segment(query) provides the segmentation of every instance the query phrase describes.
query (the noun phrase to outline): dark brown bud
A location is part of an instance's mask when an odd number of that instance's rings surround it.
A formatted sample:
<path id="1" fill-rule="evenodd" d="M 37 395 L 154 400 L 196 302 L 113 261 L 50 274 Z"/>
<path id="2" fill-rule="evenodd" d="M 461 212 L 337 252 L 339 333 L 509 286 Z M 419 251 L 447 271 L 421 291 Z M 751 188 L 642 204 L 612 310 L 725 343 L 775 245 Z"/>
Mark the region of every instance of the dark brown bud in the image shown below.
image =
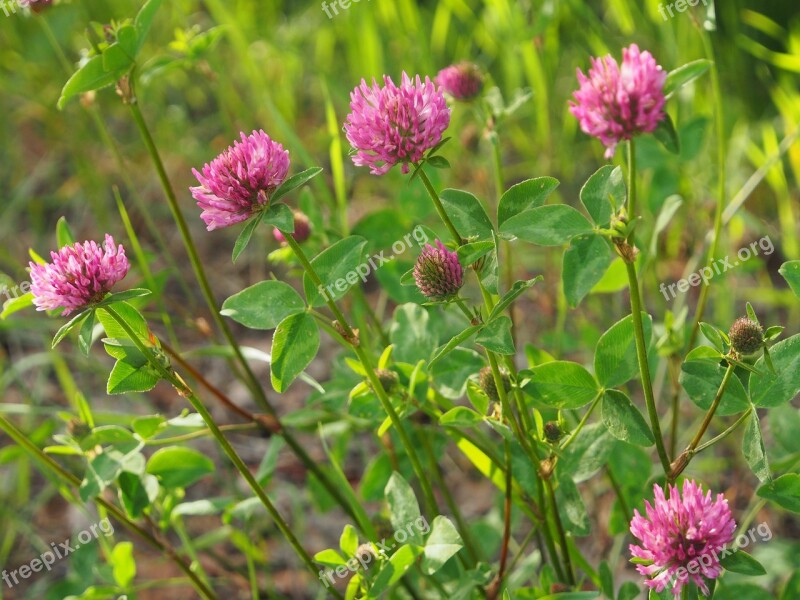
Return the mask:
<path id="1" fill-rule="evenodd" d="M 499 403 L 500 399 L 492 370 L 490 367 L 484 367 L 479 373 L 478 381 L 480 387 L 492 401 Z M 501 371 L 500 374 L 504 389 L 507 393 L 511 387 L 509 377 L 507 373 Z"/>
<path id="2" fill-rule="evenodd" d="M 748 355 L 754 353 L 763 347 L 763 329 L 759 324 L 745 317 L 736 320 L 730 329 L 729 334 L 731 345 L 736 352 L 743 355 Z"/>

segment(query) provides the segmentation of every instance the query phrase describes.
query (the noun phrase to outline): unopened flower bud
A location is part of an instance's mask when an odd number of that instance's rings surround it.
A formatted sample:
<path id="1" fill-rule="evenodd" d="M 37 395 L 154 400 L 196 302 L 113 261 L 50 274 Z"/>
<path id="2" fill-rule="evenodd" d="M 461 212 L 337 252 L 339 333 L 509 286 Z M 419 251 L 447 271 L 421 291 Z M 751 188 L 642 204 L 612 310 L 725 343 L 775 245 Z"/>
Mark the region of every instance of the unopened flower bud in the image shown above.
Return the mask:
<path id="1" fill-rule="evenodd" d="M 297 209 L 294 213 L 294 232 L 292 236 L 298 243 L 302 243 L 310 237 L 311 233 L 310 221 L 306 215 Z M 279 229 L 275 228 L 273 231 L 273 235 L 276 240 L 282 244 L 286 244 L 286 239 L 283 233 Z"/>
<path id="2" fill-rule="evenodd" d="M 562 437 L 563 433 L 558 423 L 554 421 L 548 421 L 544 426 L 544 433 L 547 440 L 552 443 L 558 442 L 561 437 Z"/>
<path id="3" fill-rule="evenodd" d="M 479 373 L 479 377 L 478 379 L 480 387 L 492 401 L 499 402 L 500 398 L 491 367 L 484 367 Z M 510 389 L 510 380 L 508 374 L 502 371 L 500 373 L 504 389 L 507 393 Z"/>
<path id="4" fill-rule="evenodd" d="M 441 70 L 436 77 L 436 83 L 448 94 L 456 100 L 467 101 L 472 100 L 480 94 L 483 88 L 484 79 L 481 70 L 477 65 L 467 62 L 461 62 Z"/>
<path id="5" fill-rule="evenodd" d="M 463 270 L 459 262 L 456 252 L 449 251 L 440 241 L 436 240 L 437 248 L 427 244 L 420 255 L 413 270 L 413 275 L 418 289 L 429 299 L 435 301 L 442 301 L 449 300 L 456 296 L 463 284 Z"/>
<path id="6" fill-rule="evenodd" d="M 375 372 L 380 382 L 383 389 L 386 393 L 391 393 L 397 385 L 399 380 L 398 374 L 392 370 L 384 369 L 376 369 Z"/>
<path id="7" fill-rule="evenodd" d="M 730 329 L 729 334 L 731 345 L 736 352 L 743 355 L 751 354 L 759 350 L 763 345 L 763 329 L 759 324 L 745 317 L 736 320 Z"/>

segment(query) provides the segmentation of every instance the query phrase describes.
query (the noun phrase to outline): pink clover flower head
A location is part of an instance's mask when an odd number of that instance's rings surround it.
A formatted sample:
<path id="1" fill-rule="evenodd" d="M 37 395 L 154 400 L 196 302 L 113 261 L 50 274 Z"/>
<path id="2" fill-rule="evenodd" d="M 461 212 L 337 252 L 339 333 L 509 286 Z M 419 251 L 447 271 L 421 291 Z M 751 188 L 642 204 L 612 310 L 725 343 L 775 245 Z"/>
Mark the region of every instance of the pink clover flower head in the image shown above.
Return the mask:
<path id="1" fill-rule="evenodd" d="M 732 541 L 736 524 L 726 501 L 721 493 L 714 498 L 709 490 L 704 496 L 701 486 L 692 480 L 684 480 L 681 493 L 678 486 L 668 486 L 669 500 L 659 485 L 654 485 L 654 504 L 646 503 L 646 518 L 636 510 L 630 526 L 631 533 L 640 541 L 641 545 L 632 544 L 628 547 L 633 557 L 644 563 L 636 566 L 639 573 L 645 576 L 645 585 L 658 592 L 670 587 L 673 595 L 678 598 L 683 587 L 693 581 L 707 596 L 709 592 L 705 579 L 716 579 L 722 572 L 718 554 Z"/>
<path id="2" fill-rule="evenodd" d="M 586 75 L 578 68 L 577 76 L 580 87 L 573 95 L 575 101 L 570 101 L 569 111 L 579 120 L 582 131 L 599 139 L 606 147 L 605 158 L 611 158 L 618 143 L 624 140 L 629 140 L 638 134 L 652 132 L 664 117 L 665 96 L 663 91 L 666 74 L 648 51 L 641 52 L 635 43 L 624 50 L 621 67 L 611 55 L 600 58 L 592 58 L 592 66 Z"/>
<path id="3" fill-rule="evenodd" d="M 43 264 L 30 262 L 31 286 L 34 305 L 41 311 L 63 308 L 65 316 L 101 300 L 111 289 L 113 285 L 125 277 L 130 267 L 122 245 L 116 245 L 112 236 L 106 234 L 104 243 L 100 244 L 90 241 L 65 246 L 57 252 L 51 252 L 52 262 Z"/>
<path id="4" fill-rule="evenodd" d="M 371 87 L 364 79 L 351 93 L 351 111 L 344 125 L 346 137 L 356 152 L 352 159 L 355 166 L 369 166 L 371 174 L 380 175 L 387 173 L 395 164 L 401 164 L 403 173 L 409 172 L 409 163 L 420 161 L 426 152 L 438 144 L 450 121 L 450 110 L 440 89 L 427 77 L 422 81 L 418 74 L 413 80 L 403 71 L 400 87 L 396 85 L 389 76 L 383 75 L 383 88 L 373 79 Z"/>
<path id="5" fill-rule="evenodd" d="M 469 62 L 462 62 L 457 64 L 449 66 L 443 69 L 438 73 L 435 81 L 446 93 L 456 100 L 465 101 L 471 100 L 478 96 L 483 89 L 484 79 L 480 69 L 477 65 Z"/>
<path id="6" fill-rule="evenodd" d="M 280 143 L 273 141 L 264 131 L 258 130 L 247 136 L 241 132 L 241 142 L 237 141 L 204 167 L 200 173 L 194 168 L 193 173 L 201 185 L 190 188 L 193 197 L 202 211 L 201 216 L 209 231 L 230 226 L 245 221 L 258 211 L 268 207 L 272 194 L 286 179 L 290 165 L 289 154 Z"/>

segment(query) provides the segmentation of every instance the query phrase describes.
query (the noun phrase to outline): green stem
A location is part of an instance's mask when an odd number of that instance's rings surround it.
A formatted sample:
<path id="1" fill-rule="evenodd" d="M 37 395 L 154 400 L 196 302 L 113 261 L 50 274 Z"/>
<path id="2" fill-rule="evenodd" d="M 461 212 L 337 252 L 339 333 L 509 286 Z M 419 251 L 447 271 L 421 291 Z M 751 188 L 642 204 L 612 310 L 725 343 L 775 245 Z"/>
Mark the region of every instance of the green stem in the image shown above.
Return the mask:
<path id="1" fill-rule="evenodd" d="M 150 157 L 155 167 L 172 215 L 177 226 L 196 278 L 213 320 L 228 342 L 247 378 L 249 387 L 259 402 L 265 410 L 271 410 L 264 391 L 246 359 L 229 326 L 222 316 L 210 286 L 207 275 L 178 202 L 176 195 L 158 150 L 138 104 L 138 100 L 134 97 L 128 103 L 135 122 Z"/>
<path id="2" fill-rule="evenodd" d="M 741 426 L 750 415 L 753 409 L 752 407 L 747 409 L 731 426 L 724 431 L 707 442 L 697 447 L 694 454 L 697 454 L 721 441 L 736 430 L 740 426 Z"/>
<path id="3" fill-rule="evenodd" d="M 668 475 L 669 481 L 674 481 L 688 465 L 696 454 L 699 443 L 706 432 L 714 416 L 723 396 L 729 382 L 734 372 L 736 366 L 730 362 L 710 408 L 709 409 L 700 427 L 688 447 L 675 462 L 673 467 Z M 727 431 L 725 435 L 731 432 Z"/>
<path id="4" fill-rule="evenodd" d="M 179 556 L 174 549 L 165 542 L 161 541 L 137 524 L 129 519 L 125 513 L 114 505 L 107 501 L 100 495 L 93 499 L 96 504 L 106 510 L 129 531 L 138 536 L 164 555 L 178 567 L 190 580 L 193 586 L 204 600 L 216 600 L 217 596 Z M 69 472 L 32 442 L 14 425 L 4 417 L 0 415 L 0 428 L 16 443 L 21 447 L 45 469 L 67 484 L 77 489 L 81 483 L 80 479 Z"/>
<path id="5" fill-rule="evenodd" d="M 563 452 L 575 439 L 583 428 L 603 395 L 601 391 L 597 396 L 592 403 L 587 411 L 583 416 L 581 420 L 578 424 L 575 429 L 560 447 L 560 452 Z"/>
<path id="6" fill-rule="evenodd" d="M 545 487 L 547 491 L 552 511 L 554 521 L 562 548 L 562 554 L 568 583 L 574 586 L 576 582 L 565 529 L 561 520 L 551 480 L 548 477 L 543 479 Z"/>
<path id="7" fill-rule="evenodd" d="M 503 580 L 505 576 L 508 556 L 508 550 L 511 537 L 512 488 L 512 465 L 510 444 L 507 438 L 504 442 L 504 446 L 506 465 L 506 474 L 505 486 L 506 484 L 504 507 L 504 524 L 499 567 L 497 578 L 498 591 L 502 586 Z"/>
<path id="8" fill-rule="evenodd" d="M 632 317 L 638 362 L 648 415 L 655 439 L 657 451 L 665 474 L 670 473 L 670 462 L 665 448 L 654 397 L 647 354 L 646 344 L 641 314 L 642 309 L 635 263 L 625 261 L 629 282 Z"/>
<path id="9" fill-rule="evenodd" d="M 427 507 L 431 514 L 439 514 L 438 507 L 427 475 L 423 468 L 415 449 L 400 419 L 383 387 L 367 354 L 364 350 L 344 315 L 335 303 L 329 298 L 325 296 L 325 302 L 333 314 L 342 330 L 345 338 L 349 343 L 365 370 L 368 378 L 383 408 L 388 415 L 404 447 L 421 486 Z M 300 262 L 308 276 L 317 289 L 322 289 L 324 285 L 316 271 L 291 233 L 283 232 L 287 242 Z"/>
<path id="10" fill-rule="evenodd" d="M 635 262 L 635 244 L 633 231 L 625 244 L 629 244 L 631 256 L 625 259 L 630 291 L 630 298 L 632 317 L 638 362 L 648 415 L 655 439 L 657 451 L 665 474 L 670 473 L 670 463 L 663 440 L 653 389 L 647 354 L 647 345 L 645 340 L 642 316 L 642 303 Z M 632 138 L 627 144 L 628 164 L 628 216 L 631 221 L 636 219 L 637 194 L 635 174 L 636 167 L 634 142 Z"/>
<path id="11" fill-rule="evenodd" d="M 157 148 L 135 98 L 129 105 L 141 136 L 157 172 L 170 207 L 171 212 L 178 228 L 198 282 L 213 319 L 233 351 L 246 376 L 249 388 L 254 394 L 256 401 L 268 414 L 278 420 L 278 413 L 270 402 L 245 357 L 230 328 L 220 312 L 215 300 L 203 265 L 199 258 L 197 251 Z M 316 476 L 326 489 L 352 518 L 357 520 L 354 512 L 338 488 L 308 454 L 300 443 L 287 431 L 281 426 L 282 435 L 290 448 L 306 467 Z"/>
<path id="12" fill-rule="evenodd" d="M 414 164 L 418 168 L 417 172 L 433 202 L 435 208 L 440 218 L 449 230 L 452 238 L 459 246 L 463 245 L 463 240 L 445 211 L 438 194 L 424 171 L 424 168 Z"/>
<path id="13" fill-rule="evenodd" d="M 445 501 L 457 524 L 466 549 L 475 564 L 480 560 L 465 520 L 447 485 L 440 466 L 437 460 L 428 435 L 420 436 L 422 447 L 427 455 L 434 478 L 444 497 Z"/>
<path id="14" fill-rule="evenodd" d="M 277 510 L 262 487 L 255 478 L 247 466 L 228 441 L 208 411 L 200 400 L 177 373 L 166 367 L 159 361 L 151 347 L 146 346 L 129 324 L 110 306 L 106 306 L 101 309 L 106 311 L 120 326 L 161 377 L 175 387 L 176 391 L 190 402 L 211 431 L 217 442 L 267 510 L 278 528 L 312 574 L 316 577 L 319 571 L 311 558 L 299 542 L 291 529 Z M 338 597 L 343 597 L 335 589 L 331 588 L 331 592 Z"/>
<path id="15" fill-rule="evenodd" d="M 629 218 L 632 220 L 636 218 L 637 198 L 635 179 L 636 162 L 635 161 L 635 144 L 633 139 L 628 140 L 626 145 L 627 151 L 628 175 L 627 179 L 628 197 L 628 208 L 627 210 Z"/>

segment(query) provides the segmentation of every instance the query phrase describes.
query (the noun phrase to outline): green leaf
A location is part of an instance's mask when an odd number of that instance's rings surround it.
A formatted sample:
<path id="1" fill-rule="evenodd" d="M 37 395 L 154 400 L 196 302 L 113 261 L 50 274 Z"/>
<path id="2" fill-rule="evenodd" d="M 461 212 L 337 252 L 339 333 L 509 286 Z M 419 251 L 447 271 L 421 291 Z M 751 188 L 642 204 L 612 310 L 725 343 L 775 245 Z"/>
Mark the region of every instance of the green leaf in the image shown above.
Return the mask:
<path id="1" fill-rule="evenodd" d="M 634 600 L 640 596 L 640 590 L 638 586 L 634 583 L 629 581 L 623 583 L 619 590 L 617 600 Z"/>
<path id="2" fill-rule="evenodd" d="M 276 280 L 266 280 L 249 287 L 225 300 L 222 306 L 221 314 L 251 329 L 264 330 L 274 329 L 283 320 L 288 316 L 302 312 L 305 308 L 305 303 L 298 293 L 289 284 Z"/>
<path id="3" fill-rule="evenodd" d="M 527 280 L 521 280 L 514 283 L 509 291 L 504 294 L 490 314 L 488 320 L 490 321 L 500 315 L 521 295 L 544 278 L 540 275 L 535 278 Z"/>
<path id="4" fill-rule="evenodd" d="M 246 223 L 237 237 L 232 252 L 231 260 L 235 263 L 238 258 L 247 247 L 256 229 L 259 225 L 264 217 L 265 211 L 259 211 L 249 220 Z"/>
<path id="5" fill-rule="evenodd" d="M 638 374 L 639 368 L 635 342 L 633 320 L 632 315 L 628 315 L 608 329 L 600 338 L 596 347 L 594 365 L 595 373 L 598 380 L 603 387 L 610 388 L 616 387 L 628 382 Z M 641 313 L 644 331 L 645 343 L 649 347 L 652 334 L 652 318 L 647 313 Z"/>
<path id="6" fill-rule="evenodd" d="M 570 306 L 575 309 L 582 300 L 603 277 L 614 257 L 608 243 L 602 236 L 588 235 L 573 239 L 570 246 L 564 253 L 562 272 L 563 289 Z"/>
<path id="7" fill-rule="evenodd" d="M 754 558 L 742 550 L 738 550 L 720 559 L 721 565 L 728 571 L 750 576 L 758 576 L 767 574 L 765 568 Z"/>
<path id="8" fill-rule="evenodd" d="M 460 264 L 469 266 L 490 252 L 496 247 L 493 241 L 479 241 L 462 245 L 458 250 L 457 253 Z"/>
<path id="9" fill-rule="evenodd" d="M 757 495 L 761 497 L 774 502 L 786 509 L 796 513 L 800 513 L 800 474 L 794 473 L 790 473 L 781 476 L 771 482 L 761 486 L 757 491 Z"/>
<path id="10" fill-rule="evenodd" d="M 589 178 L 580 191 L 580 200 L 596 225 L 604 227 L 609 224 L 613 213 L 617 207 L 623 206 L 626 200 L 626 189 L 621 168 L 610 165 L 604 165 Z"/>
<path id="11" fill-rule="evenodd" d="M 33 292 L 29 292 L 24 295 L 9 299 L 4 302 L 2 306 L 2 312 L 0 312 L 0 320 L 4 320 L 9 316 L 28 307 L 33 306 Z"/>
<path id="12" fill-rule="evenodd" d="M 439 338 L 430 320 L 430 315 L 426 309 L 414 303 L 408 303 L 396 307 L 390 330 L 390 341 L 395 348 L 394 353 L 395 360 L 402 362 L 414 363 L 421 359 L 425 359 L 431 355 L 439 343 Z"/>
<path id="13" fill-rule="evenodd" d="M 135 54 L 138 54 L 142 47 L 149 31 L 156 13 L 163 0 L 148 0 L 141 9 L 134 20 L 134 26 L 136 30 L 137 40 Z"/>
<path id="14" fill-rule="evenodd" d="M 170 488 L 186 488 L 210 473 L 214 472 L 214 464 L 211 459 L 199 452 L 190 448 L 173 446 L 159 449 L 151 456 L 147 464 L 146 472 L 157 477 L 163 486 Z"/>
<path id="15" fill-rule="evenodd" d="M 311 263 L 321 280 L 323 289 L 319 291 L 306 272 L 303 280 L 306 297 L 310 306 L 315 307 L 325 305 L 325 300 L 324 294 L 330 301 L 335 301 L 344 296 L 351 287 L 359 282 L 359 278 L 364 282 L 370 270 L 365 257 L 367 240 L 359 236 L 350 236 L 337 242 L 314 258 Z"/>
<path id="16" fill-rule="evenodd" d="M 435 352 L 428 363 L 429 369 L 434 367 L 438 362 L 449 354 L 483 327 L 482 323 L 467 328 L 452 338 L 444 345 Z"/>
<path id="17" fill-rule="evenodd" d="M 800 570 L 796 570 L 790 579 L 786 584 L 780 596 L 780 600 L 797 600 L 800 596 Z"/>
<path id="18" fill-rule="evenodd" d="M 160 374 L 155 370 L 143 356 L 139 359 L 133 356 L 118 359 L 111 371 L 107 383 L 107 394 L 114 395 L 129 393 L 141 393 L 149 391 L 154 388 L 161 378 Z"/>
<path id="19" fill-rule="evenodd" d="M 420 532 L 414 525 L 421 516 L 418 502 L 411 486 L 398 472 L 393 472 L 385 489 L 385 494 L 389 509 L 391 523 L 395 531 L 406 531 L 409 535 L 408 542 L 421 546 L 423 542 Z"/>
<path id="20" fill-rule="evenodd" d="M 123 471 L 118 477 L 117 482 L 119 489 L 120 500 L 128 515 L 133 519 L 137 519 L 144 514 L 144 510 L 152 504 L 157 499 L 159 488 L 158 480 L 155 476 L 147 474 L 141 475 L 127 471 Z"/>
<path id="21" fill-rule="evenodd" d="M 520 372 L 520 375 L 531 376 L 533 381 L 524 386 L 525 391 L 535 399 L 551 407 L 562 409 L 572 409 L 581 407 L 590 402 L 598 395 L 598 384 L 589 372 L 581 365 L 573 362 L 563 361 L 554 361 Z"/>
<path id="22" fill-rule="evenodd" d="M 311 362 L 316 355 L 320 344 L 319 330 L 313 316 L 306 312 L 302 312 L 287 317 L 279 323 L 274 333 L 271 354 L 271 382 L 274 389 L 279 393 L 283 393 L 295 379 Z"/>
<path id="23" fill-rule="evenodd" d="M 383 566 L 370 588 L 370 597 L 377 598 L 385 591 L 400 580 L 413 565 L 421 551 L 418 547 L 407 544 L 400 547 Z"/>
<path id="24" fill-rule="evenodd" d="M 51 348 L 55 348 L 66 336 L 88 316 L 89 311 L 82 311 L 74 316 L 64 325 L 57 331 L 52 341 Z"/>
<path id="25" fill-rule="evenodd" d="M 441 169 L 445 169 L 452 168 L 448 160 L 442 156 L 430 156 L 425 162 L 434 168 Z"/>
<path id="26" fill-rule="evenodd" d="M 133 420 L 132 425 L 133 431 L 141 437 L 147 439 L 155 435 L 158 431 L 166 426 L 166 421 L 162 415 L 148 415 L 146 416 L 138 417 Z"/>
<path id="27" fill-rule="evenodd" d="M 666 112 L 664 118 L 659 122 L 656 128 L 653 132 L 653 136 L 662 144 L 667 151 L 673 154 L 680 154 L 680 146 L 679 137 L 671 117 Z"/>
<path id="28" fill-rule="evenodd" d="M 483 421 L 482 415 L 467 407 L 463 406 L 458 406 L 449 410 L 440 416 L 439 420 L 439 424 L 444 426 L 459 427 L 470 427 Z"/>
<path id="29" fill-rule="evenodd" d="M 749 418 L 747 424 L 743 437 L 742 447 L 744 456 L 751 469 L 761 482 L 763 482 L 771 480 L 771 473 L 758 418 L 757 411 L 753 409 Z"/>
<path id="30" fill-rule="evenodd" d="M 725 352 L 724 342 L 720 332 L 713 326 L 702 321 L 699 325 L 703 334 L 710 343 L 721 353 Z"/>
<path id="31" fill-rule="evenodd" d="M 543 206 L 527 210 L 510 218 L 501 226 L 500 231 L 507 236 L 515 236 L 519 239 L 543 246 L 556 246 L 565 244 L 574 237 L 592 231 L 592 225 L 584 216 L 572 207 L 561 204 Z"/>
<path id="32" fill-rule="evenodd" d="M 559 181 L 551 177 L 539 177 L 521 182 L 513 186 L 503 193 L 498 204 L 498 224 L 501 226 L 510 218 L 526 210 L 543 206 L 547 198 L 559 186 Z"/>
<path id="33" fill-rule="evenodd" d="M 794 261 L 790 261 L 785 263 L 780 267 L 779 272 L 785 279 L 796 296 L 800 297 L 800 260 L 796 260 Z"/>
<path id="34" fill-rule="evenodd" d="M 297 174 L 285 180 L 283 184 L 276 189 L 273 194 L 271 199 L 272 203 L 276 201 L 293 190 L 303 185 L 315 177 L 323 171 L 323 169 L 319 167 L 312 167 Z"/>
<path id="35" fill-rule="evenodd" d="M 101 493 L 105 488 L 116 480 L 123 467 L 122 463 L 124 455 L 118 451 L 113 450 L 98 454 L 89 460 L 83 481 L 81 483 L 79 490 L 80 497 L 85 502 Z"/>
<path id="36" fill-rule="evenodd" d="M 708 410 L 711 406 L 724 377 L 725 369 L 715 360 L 702 359 L 700 360 L 690 360 L 682 364 L 679 381 L 693 402 L 703 410 Z M 720 416 L 726 416 L 740 413 L 748 409 L 750 404 L 747 394 L 739 378 L 734 375 L 730 379 L 717 410 L 716 414 Z"/>
<path id="37" fill-rule="evenodd" d="M 347 561 L 339 552 L 333 549 L 325 549 L 315 554 L 313 558 L 314 561 L 326 567 L 335 568 L 341 566 L 346 565 Z"/>
<path id="38" fill-rule="evenodd" d="M 112 571 L 115 582 L 122 588 L 127 588 L 134 580 L 136 573 L 136 563 L 133 554 L 133 543 L 129 542 L 118 542 L 112 550 L 109 562 L 113 565 Z"/>
<path id="39" fill-rule="evenodd" d="M 446 562 L 460 551 L 464 544 L 461 537 L 452 523 L 448 518 L 440 515 L 434 518 L 429 536 L 425 543 L 421 568 L 425 574 L 432 575 L 444 566 Z"/>
<path id="40" fill-rule="evenodd" d="M 608 598 L 612 600 L 614 599 L 614 586 L 613 575 L 607 561 L 603 560 L 600 564 L 598 571 L 598 577 L 600 581 L 600 587 L 603 594 Z"/>
<path id="41" fill-rule="evenodd" d="M 776 373 L 772 373 L 765 365 L 763 356 L 756 362 L 755 367 L 759 373 L 751 376 L 749 382 L 749 388 L 752 401 L 757 407 L 775 407 L 792 401 L 800 391 L 800 333 L 776 344 L 769 349 Z"/>
<path id="42" fill-rule="evenodd" d="M 466 191 L 454 189 L 445 189 L 440 194 L 440 199 L 446 213 L 453 223 L 457 231 L 465 238 L 476 237 L 480 239 L 492 239 L 493 227 L 483 206 L 476 196 Z"/>
<path id="43" fill-rule="evenodd" d="M 59 248 L 63 248 L 65 246 L 75 244 L 75 238 L 68 223 L 67 224 L 66 218 L 63 216 L 58 219 L 56 227 L 56 234 L 57 244 Z"/>
<path id="44" fill-rule="evenodd" d="M 582 536 L 589 535 L 591 528 L 585 505 L 575 483 L 568 473 L 562 469 L 558 469 L 555 474 L 558 486 L 555 491 L 556 502 L 560 516 L 566 530 L 576 536 Z"/>
<path id="45" fill-rule="evenodd" d="M 602 403 L 602 420 L 609 432 L 618 439 L 636 445 L 647 447 L 655 443 L 653 435 L 647 422 L 641 413 L 631 401 L 623 392 L 615 390 L 606 390 Z"/>
<path id="46" fill-rule="evenodd" d="M 664 95 L 668 98 L 682 87 L 702 75 L 709 70 L 713 63 L 706 59 L 699 59 L 683 65 L 669 72 L 667 75 L 664 86 Z"/>
<path id="47" fill-rule="evenodd" d="M 340 537 L 340 548 L 345 556 L 355 556 L 358 545 L 358 535 L 355 529 L 351 525 L 346 524 Z"/>
<path id="48" fill-rule="evenodd" d="M 285 233 L 292 234 L 295 230 L 295 224 L 294 213 L 286 204 L 273 202 L 264 212 L 263 221 L 266 224 L 271 225 L 279 229 Z"/>
<path id="49" fill-rule="evenodd" d="M 481 330 L 476 338 L 476 342 L 488 350 L 503 355 L 514 355 L 516 351 L 511 331 L 512 324 L 511 320 L 508 316 L 502 315 L 487 323 Z"/>
<path id="50" fill-rule="evenodd" d="M 429 371 L 437 391 L 447 398 L 454 400 L 460 398 L 464 393 L 468 377 L 472 374 L 477 373 L 484 365 L 483 360 L 476 352 L 465 348 L 455 348 L 444 359 L 437 361 Z"/>
<path id="51" fill-rule="evenodd" d="M 107 71 L 104 66 L 104 55 L 98 55 L 91 58 L 73 74 L 64 86 L 57 104 L 58 108 L 62 109 L 68 100 L 75 96 L 86 92 L 98 90 L 116 83 L 125 74 L 131 69 L 132 63 L 120 63 L 113 71 Z"/>
<path id="52" fill-rule="evenodd" d="M 81 448 L 85 451 L 90 451 L 96 446 L 110 446 L 123 453 L 127 453 L 139 447 L 140 443 L 129 430 L 119 426 L 113 425 L 95 427 L 91 433 L 84 438 L 80 443 Z"/>
<path id="53" fill-rule="evenodd" d="M 117 303 L 124 302 L 131 299 L 148 296 L 152 294 L 151 290 L 144 288 L 133 288 L 121 292 L 110 294 L 103 299 L 102 301 L 95 305 L 95 307 L 99 307 L 111 305 Z"/>

